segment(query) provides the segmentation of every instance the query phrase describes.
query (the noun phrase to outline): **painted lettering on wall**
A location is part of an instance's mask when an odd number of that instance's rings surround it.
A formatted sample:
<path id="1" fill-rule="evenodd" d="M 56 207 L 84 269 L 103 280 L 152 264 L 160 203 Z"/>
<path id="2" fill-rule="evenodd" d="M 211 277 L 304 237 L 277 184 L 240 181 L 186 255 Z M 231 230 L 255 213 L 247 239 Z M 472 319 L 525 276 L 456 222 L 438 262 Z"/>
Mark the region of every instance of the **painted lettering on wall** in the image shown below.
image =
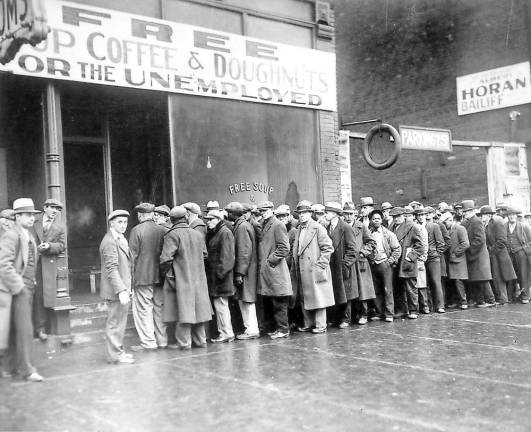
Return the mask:
<path id="1" fill-rule="evenodd" d="M 252 192 L 259 192 L 264 193 L 269 195 L 269 194 L 273 193 L 274 189 L 273 187 L 268 185 L 261 182 L 241 182 L 239 183 L 235 183 L 228 186 L 229 191 L 230 195 L 234 195 L 239 193 Z"/>

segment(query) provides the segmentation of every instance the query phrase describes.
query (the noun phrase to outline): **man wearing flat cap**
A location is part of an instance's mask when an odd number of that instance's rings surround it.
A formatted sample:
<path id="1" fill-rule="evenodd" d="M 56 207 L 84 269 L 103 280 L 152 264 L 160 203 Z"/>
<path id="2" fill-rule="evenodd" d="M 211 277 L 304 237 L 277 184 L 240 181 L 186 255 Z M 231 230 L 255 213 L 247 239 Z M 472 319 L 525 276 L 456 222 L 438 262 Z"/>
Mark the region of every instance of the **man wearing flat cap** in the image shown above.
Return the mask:
<path id="1" fill-rule="evenodd" d="M 489 255 L 486 243 L 485 228 L 481 220 L 477 217 L 476 212 L 475 205 L 473 200 L 464 200 L 461 204 L 463 217 L 462 224 L 467 231 L 470 246 L 467 250 L 466 254 L 467 260 L 469 285 L 476 298 L 476 306 L 481 308 L 486 307 L 495 306 L 495 299 L 489 282 L 492 278 Z"/>
<path id="2" fill-rule="evenodd" d="M 130 364 L 135 362 L 133 356 L 125 351 L 123 343 L 132 291 L 133 267 L 133 262 L 128 243 L 124 235 L 128 225 L 129 212 L 125 210 L 113 210 L 108 217 L 109 230 L 104 236 L 100 245 L 101 273 L 100 295 L 107 303 L 107 319 L 105 329 L 106 348 L 107 362 L 114 364 Z"/>
<path id="3" fill-rule="evenodd" d="M 496 301 L 501 305 L 508 303 L 507 285 L 511 286 L 511 282 L 517 278 L 507 247 L 508 243 L 507 238 L 507 230 L 501 217 L 495 215 L 495 211 L 490 206 L 482 206 L 479 211 L 479 215 L 485 227 L 487 248 L 489 253 L 491 268 L 493 289 Z"/>
<path id="4" fill-rule="evenodd" d="M 4 233 L 14 227 L 15 218 L 14 211 L 11 209 L 5 209 L 1 211 L 0 212 L 0 239 Z"/>
<path id="5" fill-rule="evenodd" d="M 47 339 L 45 328 L 47 323 L 47 309 L 52 308 L 55 304 L 55 300 L 57 289 L 57 276 L 58 256 L 64 253 L 66 247 L 65 240 L 66 226 L 60 220 L 59 215 L 64 205 L 57 199 L 49 198 L 43 203 L 43 216 L 37 218 L 33 227 L 33 233 L 36 237 L 38 246 L 39 256 L 37 271 L 37 285 L 35 293 L 33 312 L 34 326 L 36 335 L 43 341 Z"/>
<path id="6" fill-rule="evenodd" d="M 525 304 L 529 303 L 530 294 L 531 272 L 531 266 L 529 262 L 531 255 L 531 229 L 528 225 L 517 220 L 517 215 L 521 212 L 509 206 L 506 211 L 508 220 L 507 229 L 508 246 L 512 262 L 517 275 L 520 288 L 520 301 Z M 519 293 L 511 293 L 516 296 Z"/>
<path id="7" fill-rule="evenodd" d="M 166 326 L 162 320 L 162 309 L 163 301 L 162 282 L 159 270 L 159 260 L 162 249 L 164 235 L 168 232 L 164 227 L 155 223 L 153 219 L 155 205 L 148 203 L 140 203 L 135 209 L 139 223 L 132 228 L 129 237 L 129 246 L 134 267 L 134 284 L 132 304 L 133 317 L 140 344 L 131 347 L 132 351 L 153 350 L 160 348 L 166 348 L 168 344 L 166 330 Z"/>
<path id="8" fill-rule="evenodd" d="M 36 283 L 36 272 L 38 253 L 34 237 L 30 231 L 34 225 L 35 217 L 40 211 L 35 210 L 33 200 L 29 198 L 19 198 L 14 201 L 13 206 L 15 221 L 13 228 L 4 233 L 1 239 L 0 256 L 0 295 L 2 299 L 0 310 L 0 322 L 5 323 L 7 314 L 11 315 L 9 325 L 0 327 L 0 349 L 5 348 L 7 342 L 7 354 L 3 366 L 2 377 L 8 377 L 19 373 L 26 381 L 39 382 L 44 380 L 32 364 L 32 349 L 33 329 L 31 317 L 32 305 Z"/>
<path id="9" fill-rule="evenodd" d="M 171 224 L 169 220 L 169 215 L 170 209 L 167 205 L 163 205 L 157 206 L 154 209 L 153 221 L 158 225 L 160 225 L 167 229 L 165 230 L 167 231 L 171 228 Z"/>
<path id="10" fill-rule="evenodd" d="M 276 328 L 269 336 L 273 339 L 289 337 L 288 308 L 289 302 L 292 295 L 292 287 L 290 273 L 286 260 L 290 251 L 289 241 L 285 225 L 278 220 L 273 214 L 274 204 L 268 200 L 257 205 L 263 221 L 262 236 L 259 246 L 259 294 L 270 299 L 273 307 L 273 316 Z"/>
<path id="11" fill-rule="evenodd" d="M 205 222 L 200 218 L 201 214 L 201 210 L 199 205 L 192 202 L 188 202 L 182 205 L 186 210 L 185 218 L 190 228 L 194 229 L 202 234 L 204 239 L 206 239 L 207 229 Z"/>

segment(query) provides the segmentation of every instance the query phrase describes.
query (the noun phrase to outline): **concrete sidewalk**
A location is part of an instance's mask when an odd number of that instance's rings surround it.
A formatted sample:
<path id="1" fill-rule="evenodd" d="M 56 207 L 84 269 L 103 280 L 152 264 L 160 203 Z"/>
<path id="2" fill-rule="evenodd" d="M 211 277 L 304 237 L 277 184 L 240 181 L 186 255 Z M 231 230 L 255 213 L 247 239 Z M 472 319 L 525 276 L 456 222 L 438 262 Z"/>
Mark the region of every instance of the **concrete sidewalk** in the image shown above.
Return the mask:
<path id="1" fill-rule="evenodd" d="M 378 322 L 345 330 L 331 329 L 325 334 L 295 333 L 290 338 L 273 341 L 268 338 L 217 345 L 185 351 L 166 350 L 136 354 L 137 363 L 125 366 L 107 365 L 104 358 L 103 341 L 77 345 L 41 357 L 36 361 L 39 372 L 47 379 L 42 383 L 28 383 L 18 380 L 0 380 L 0 430 L 79 431 L 210 431 L 339 430 L 362 431 L 531 431 L 529 404 L 531 397 L 531 306 L 515 304 L 492 309 L 474 309 L 420 317 L 417 321 Z M 126 345 L 136 344 L 136 337 L 129 334 Z"/>

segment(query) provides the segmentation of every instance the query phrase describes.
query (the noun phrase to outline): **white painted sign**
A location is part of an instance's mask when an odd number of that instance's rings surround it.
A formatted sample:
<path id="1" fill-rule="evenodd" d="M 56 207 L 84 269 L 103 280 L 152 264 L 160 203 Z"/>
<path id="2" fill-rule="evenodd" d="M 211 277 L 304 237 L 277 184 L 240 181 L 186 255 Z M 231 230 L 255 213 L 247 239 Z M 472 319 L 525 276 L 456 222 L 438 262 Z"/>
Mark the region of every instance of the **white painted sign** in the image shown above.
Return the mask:
<path id="1" fill-rule="evenodd" d="M 196 95 L 334 111 L 336 110 L 336 87 L 335 54 L 323 51 L 280 44 L 275 42 L 106 9 L 57 0 L 46 0 L 48 23 L 52 29 L 46 41 L 35 47 L 23 46 L 13 61 L 0 68 L 18 74 L 47 78 Z"/>
<path id="2" fill-rule="evenodd" d="M 352 201 L 351 169 L 350 152 L 350 132 L 347 130 L 339 130 L 338 146 L 339 164 L 340 175 L 341 195 L 342 203 L 348 202 Z"/>
<path id="3" fill-rule="evenodd" d="M 413 126 L 399 126 L 403 149 L 426 150 L 435 151 L 452 152 L 452 144 L 451 131 L 447 129 L 442 129 L 428 128 Z"/>
<path id="4" fill-rule="evenodd" d="M 529 103 L 531 102 L 531 82 L 530 61 L 504 67 L 493 69 L 456 78 L 458 115 L 463 115 Z"/>

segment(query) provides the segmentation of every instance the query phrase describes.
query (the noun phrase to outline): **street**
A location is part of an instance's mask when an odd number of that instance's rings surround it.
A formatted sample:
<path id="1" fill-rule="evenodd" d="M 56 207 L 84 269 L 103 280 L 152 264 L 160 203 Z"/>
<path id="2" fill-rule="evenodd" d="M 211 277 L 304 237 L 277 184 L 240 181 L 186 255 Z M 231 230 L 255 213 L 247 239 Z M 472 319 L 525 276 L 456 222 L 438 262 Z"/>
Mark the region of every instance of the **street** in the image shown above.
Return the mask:
<path id="1" fill-rule="evenodd" d="M 2 380 L 0 386 L 0 430 L 79 431 L 205 431 L 342 430 L 399 431 L 528 431 L 531 427 L 528 404 L 531 397 L 531 309 L 528 305 L 512 304 L 497 308 L 451 311 L 443 315 L 422 316 L 416 321 L 398 320 L 393 323 L 376 322 L 343 330 L 333 329 L 322 335 L 295 333 L 288 339 L 273 341 L 266 337 L 255 340 L 217 345 L 185 351 L 167 350 L 136 354 L 137 364 L 123 366 L 105 364 L 102 342 L 76 345 L 37 360 L 37 369 L 47 379 L 42 383 L 29 383 L 19 380 Z M 129 346 L 137 341 L 131 332 L 125 342 Z"/>

